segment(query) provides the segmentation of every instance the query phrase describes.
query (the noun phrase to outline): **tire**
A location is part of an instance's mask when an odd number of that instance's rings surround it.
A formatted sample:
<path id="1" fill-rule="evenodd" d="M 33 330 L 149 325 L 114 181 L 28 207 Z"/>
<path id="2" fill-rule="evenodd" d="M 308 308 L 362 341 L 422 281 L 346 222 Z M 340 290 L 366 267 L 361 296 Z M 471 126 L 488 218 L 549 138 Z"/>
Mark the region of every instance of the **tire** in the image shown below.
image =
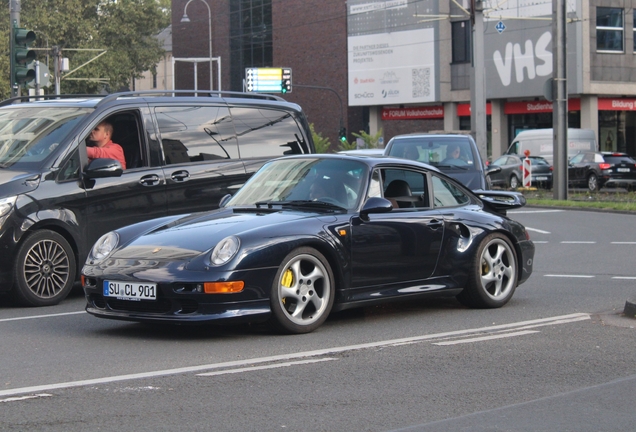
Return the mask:
<path id="1" fill-rule="evenodd" d="M 57 304 L 67 297 L 73 286 L 76 274 L 76 263 L 73 251 L 67 240 L 56 232 L 48 230 L 41 230 L 35 232 L 27 237 L 18 248 L 14 268 L 15 282 L 11 292 L 14 299 L 17 303 L 27 306 L 48 306 Z"/>
<path id="2" fill-rule="evenodd" d="M 515 189 L 519 187 L 519 180 L 516 175 L 513 174 L 510 178 L 509 184 L 511 189 Z"/>
<path id="3" fill-rule="evenodd" d="M 277 273 L 272 286 L 270 299 L 272 312 L 272 323 L 277 330 L 289 334 L 298 334 L 311 332 L 320 326 L 327 318 L 332 308 L 334 300 L 334 277 L 328 262 L 322 254 L 313 248 L 301 247 L 288 254 L 283 261 Z"/>
<path id="4" fill-rule="evenodd" d="M 587 179 L 587 183 L 589 191 L 593 192 L 597 192 L 599 189 L 599 184 L 598 179 L 596 175 L 592 173 L 592 174 L 589 175 Z"/>
<path id="5" fill-rule="evenodd" d="M 506 304 L 513 295 L 517 285 L 518 277 L 518 270 L 516 253 L 510 241 L 501 233 L 491 233 L 480 244 L 472 264 L 467 285 L 457 298 L 463 305 L 474 308 L 499 308 Z"/>

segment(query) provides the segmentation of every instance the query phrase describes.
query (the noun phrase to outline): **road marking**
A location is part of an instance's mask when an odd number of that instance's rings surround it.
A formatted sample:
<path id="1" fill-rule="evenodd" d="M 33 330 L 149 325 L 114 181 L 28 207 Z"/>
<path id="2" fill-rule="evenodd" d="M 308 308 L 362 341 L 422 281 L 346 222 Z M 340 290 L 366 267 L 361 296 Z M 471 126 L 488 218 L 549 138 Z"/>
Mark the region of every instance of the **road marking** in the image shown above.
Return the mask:
<path id="1" fill-rule="evenodd" d="M 538 229 L 527 227 L 526 226 L 526 230 L 543 234 L 551 234 L 551 232 Z"/>
<path id="2" fill-rule="evenodd" d="M 8 318 L 4 319 L 0 319 L 0 322 L 16 321 L 21 320 L 33 319 L 46 318 L 64 316 L 80 314 L 86 314 L 86 312 L 84 311 L 78 311 L 76 312 L 72 312 L 52 314 L 42 315 L 29 316 L 23 317 Z"/>
<path id="3" fill-rule="evenodd" d="M 560 243 L 565 244 L 594 244 L 597 242 L 593 241 L 563 241 Z"/>
<path id="4" fill-rule="evenodd" d="M 523 214 L 542 213 L 551 213 L 562 212 L 565 210 L 524 210 L 522 211 L 511 211 L 507 213 L 510 214 Z"/>
<path id="5" fill-rule="evenodd" d="M 612 279 L 625 280 L 636 280 L 636 277 L 628 277 L 614 276 L 616 277 L 612 277 Z"/>
<path id="6" fill-rule="evenodd" d="M 333 360 L 337 360 L 336 358 L 328 357 L 328 358 L 291 362 L 287 362 L 268 365 L 262 366 L 255 366 L 246 368 L 242 368 L 232 369 L 220 371 L 197 374 L 197 376 L 213 376 L 246 372 L 269 369 L 271 369 L 296 365 L 310 364 L 320 362 Z"/>
<path id="7" fill-rule="evenodd" d="M 461 339 L 450 341 L 439 342 L 433 343 L 433 345 L 444 346 L 460 344 L 491 340 L 525 335 L 536 333 L 540 332 L 537 330 L 526 330 L 524 331 L 505 333 L 499 334 L 472 338 L 466 339 Z"/>
<path id="8" fill-rule="evenodd" d="M 593 278 L 596 276 L 592 275 L 561 275 L 551 274 L 547 274 L 543 276 L 545 277 L 549 277 L 566 278 Z"/>
<path id="9" fill-rule="evenodd" d="M 636 242 L 611 242 L 611 244 L 624 245 L 636 245 Z"/>
<path id="10" fill-rule="evenodd" d="M 538 244 L 546 244 L 550 242 L 548 241 L 537 241 L 533 240 L 533 243 Z"/>
<path id="11" fill-rule="evenodd" d="M 50 394 L 34 394 L 36 395 L 31 395 L 19 397 L 13 397 L 4 399 L 0 399 L 0 403 L 10 402 L 19 401 L 38 398 L 47 397 L 52 397 L 52 395 Z"/>
<path id="12" fill-rule="evenodd" d="M 90 379 L 1 390 L 0 397 L 29 393 L 35 393 L 52 390 L 94 385 L 180 374 L 197 372 L 214 369 L 226 369 L 236 367 L 298 359 L 331 355 L 350 351 L 377 348 L 409 343 L 413 343 L 457 336 L 499 331 L 506 329 L 514 329 L 519 330 L 581 321 L 590 319 L 590 315 L 586 313 L 576 313 L 572 314 L 491 326 L 472 329 L 468 329 L 425 335 L 345 346 L 336 347 L 256 358 L 177 368 Z"/>

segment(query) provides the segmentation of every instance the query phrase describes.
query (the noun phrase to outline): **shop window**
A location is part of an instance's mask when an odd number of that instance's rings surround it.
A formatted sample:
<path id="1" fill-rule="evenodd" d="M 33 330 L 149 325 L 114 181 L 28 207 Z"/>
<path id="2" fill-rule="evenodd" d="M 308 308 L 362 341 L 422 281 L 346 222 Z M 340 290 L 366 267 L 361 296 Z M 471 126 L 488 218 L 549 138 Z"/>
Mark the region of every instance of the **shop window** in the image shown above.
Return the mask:
<path id="1" fill-rule="evenodd" d="M 623 9 L 617 8 L 601 7 L 597 7 L 596 31 L 597 47 L 597 51 L 604 52 L 623 52 L 624 28 L 624 24 Z"/>
<path id="2" fill-rule="evenodd" d="M 470 21 L 469 20 L 456 22 L 451 23 L 452 29 L 452 63 L 467 63 L 471 61 L 471 54 Z"/>

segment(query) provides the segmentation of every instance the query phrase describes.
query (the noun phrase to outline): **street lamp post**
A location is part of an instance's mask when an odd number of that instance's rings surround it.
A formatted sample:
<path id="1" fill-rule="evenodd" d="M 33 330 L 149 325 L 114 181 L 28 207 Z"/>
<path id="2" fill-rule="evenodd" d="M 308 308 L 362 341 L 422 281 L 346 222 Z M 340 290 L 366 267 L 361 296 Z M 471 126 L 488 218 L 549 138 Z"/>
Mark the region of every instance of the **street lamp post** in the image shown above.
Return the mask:
<path id="1" fill-rule="evenodd" d="M 209 64 L 210 86 L 210 90 L 213 91 L 213 69 L 212 46 L 212 28 L 211 9 L 208 3 L 204 0 L 199 0 L 205 4 L 208 10 L 209 37 Z M 186 4 L 184 8 L 184 12 L 181 21 L 183 23 L 189 23 L 190 21 L 189 17 L 188 17 L 186 12 L 189 5 L 193 0 L 189 0 Z"/>

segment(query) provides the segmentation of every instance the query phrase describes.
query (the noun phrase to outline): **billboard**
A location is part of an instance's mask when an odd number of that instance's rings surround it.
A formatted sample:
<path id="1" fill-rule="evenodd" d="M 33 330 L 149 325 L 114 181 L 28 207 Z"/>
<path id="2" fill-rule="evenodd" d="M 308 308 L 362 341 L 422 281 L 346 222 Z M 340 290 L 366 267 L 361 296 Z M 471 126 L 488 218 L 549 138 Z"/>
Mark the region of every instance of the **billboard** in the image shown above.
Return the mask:
<path id="1" fill-rule="evenodd" d="M 389 105 L 396 104 L 433 102 L 439 99 L 438 58 L 436 39 L 438 32 L 438 20 L 431 20 L 430 16 L 438 14 L 438 0 L 348 0 L 347 5 L 348 39 L 348 90 L 349 106 Z"/>

